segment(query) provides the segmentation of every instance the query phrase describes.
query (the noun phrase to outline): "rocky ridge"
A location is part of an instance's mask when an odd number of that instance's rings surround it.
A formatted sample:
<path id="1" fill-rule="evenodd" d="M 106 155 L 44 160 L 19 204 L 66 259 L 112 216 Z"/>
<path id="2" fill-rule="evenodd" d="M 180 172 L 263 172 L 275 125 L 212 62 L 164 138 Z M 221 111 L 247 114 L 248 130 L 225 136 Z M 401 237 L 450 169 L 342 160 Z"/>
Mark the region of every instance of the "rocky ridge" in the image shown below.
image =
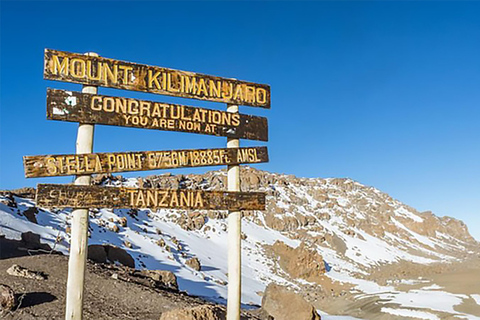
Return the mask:
<path id="1" fill-rule="evenodd" d="M 276 174 L 242 167 L 241 191 L 265 191 L 267 195 L 267 208 L 266 212 L 248 211 L 243 213 L 244 286 L 249 290 L 242 295 L 242 303 L 259 305 L 266 286 L 271 282 L 287 285 L 301 294 L 319 309 L 333 313 L 337 312 L 334 301 L 339 301 L 344 305 L 357 305 L 359 296 L 379 297 L 374 290 L 390 290 L 394 298 L 387 308 L 383 302 L 375 302 L 377 314 L 386 314 L 386 319 L 392 319 L 392 312 L 381 312 L 393 307 L 407 308 L 394 300 L 402 294 L 394 284 L 403 281 L 419 281 L 417 278 L 479 257 L 479 243 L 472 239 L 464 222 L 448 217 L 438 217 L 430 212 L 419 212 L 372 187 L 368 187 L 349 179 L 298 178 L 291 175 Z M 178 276 L 180 289 L 221 302 L 226 295 L 226 251 L 225 243 L 227 228 L 224 211 L 204 211 L 160 210 L 156 212 L 148 210 L 94 210 L 90 214 L 90 244 L 112 244 L 126 250 L 134 259 L 137 268 L 158 269 L 169 269 Z M 21 232 L 34 231 L 42 235 L 42 241 L 61 251 L 68 252 L 70 210 L 46 210 L 36 207 L 33 201 L 10 194 L 4 194 L 0 199 L 0 231 L 8 237 L 19 238 Z M 210 171 L 202 175 L 176 175 L 166 174 L 137 179 L 125 179 L 119 176 L 99 175 L 94 180 L 96 184 L 170 188 L 198 188 L 208 190 L 226 190 L 226 171 Z M 357 316 L 365 316 L 365 310 L 341 307 L 342 312 Z M 419 305 L 418 309 L 443 315 L 444 311 Z M 191 261 L 198 262 L 202 267 L 192 266 Z M 24 221 L 18 227 L 17 220 Z"/>

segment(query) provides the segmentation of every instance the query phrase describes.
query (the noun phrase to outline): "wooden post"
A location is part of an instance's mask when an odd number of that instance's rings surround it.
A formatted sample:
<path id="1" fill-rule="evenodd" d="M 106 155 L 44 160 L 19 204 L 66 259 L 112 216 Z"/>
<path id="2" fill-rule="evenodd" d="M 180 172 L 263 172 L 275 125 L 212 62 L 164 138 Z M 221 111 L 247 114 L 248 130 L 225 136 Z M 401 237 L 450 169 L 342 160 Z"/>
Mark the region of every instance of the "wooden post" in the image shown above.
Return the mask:
<path id="1" fill-rule="evenodd" d="M 71 236 L 70 252 L 68 268 L 67 290 L 66 297 L 66 311 L 65 320 L 81 320 L 83 317 L 83 303 L 84 283 L 86 264 L 88 245 L 88 209 L 77 209 L 72 211 Z M 93 145 L 94 125 L 80 123 L 78 128 L 76 146 L 76 154 L 93 153 Z M 77 176 L 75 180 L 75 185 L 90 185 L 91 179 L 89 174 L 84 176 Z M 84 93 L 97 94 L 97 87 L 93 86 L 83 86 L 82 91 Z M 93 56 L 99 56 L 95 53 L 86 53 L 86 55 Z"/>
<path id="2" fill-rule="evenodd" d="M 227 320 L 240 320 L 241 292 L 241 211 L 229 211 L 228 220 L 228 287 L 227 310 Z M 228 191 L 240 191 L 240 165 L 228 165 L 228 176 L 227 183 Z M 227 148 L 238 148 L 240 144 L 238 139 L 227 138 Z M 238 105 L 228 105 L 227 112 L 238 113 Z"/>

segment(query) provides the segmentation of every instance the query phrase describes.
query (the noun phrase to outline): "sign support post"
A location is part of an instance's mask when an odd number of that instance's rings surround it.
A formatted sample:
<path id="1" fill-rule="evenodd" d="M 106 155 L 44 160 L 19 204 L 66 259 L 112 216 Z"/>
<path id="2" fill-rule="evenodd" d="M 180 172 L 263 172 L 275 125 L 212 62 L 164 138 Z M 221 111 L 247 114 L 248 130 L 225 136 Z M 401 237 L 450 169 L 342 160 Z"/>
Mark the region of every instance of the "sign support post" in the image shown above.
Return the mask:
<path id="1" fill-rule="evenodd" d="M 86 264 L 88 245 L 88 209 L 74 209 L 72 212 L 71 235 L 70 251 L 68 269 L 67 289 L 66 298 L 66 311 L 65 320 L 81 320 L 83 317 L 83 307 L 84 283 Z M 93 145 L 94 125 L 79 123 L 76 145 L 76 154 L 84 154 L 93 152 Z M 90 175 L 76 176 L 75 185 L 90 185 L 91 179 Z M 98 90 L 96 86 L 87 86 L 83 85 L 82 93 L 97 94 Z M 99 56 L 95 53 L 85 53 L 89 56 Z"/>
<path id="2" fill-rule="evenodd" d="M 241 290 L 241 211 L 228 211 L 228 218 L 228 286 L 227 309 L 227 320 L 240 320 Z M 228 191 L 240 191 L 240 165 L 228 165 L 228 172 L 227 183 Z M 227 148 L 238 148 L 240 144 L 238 139 L 227 138 Z M 238 113 L 238 105 L 228 105 L 227 112 Z"/>

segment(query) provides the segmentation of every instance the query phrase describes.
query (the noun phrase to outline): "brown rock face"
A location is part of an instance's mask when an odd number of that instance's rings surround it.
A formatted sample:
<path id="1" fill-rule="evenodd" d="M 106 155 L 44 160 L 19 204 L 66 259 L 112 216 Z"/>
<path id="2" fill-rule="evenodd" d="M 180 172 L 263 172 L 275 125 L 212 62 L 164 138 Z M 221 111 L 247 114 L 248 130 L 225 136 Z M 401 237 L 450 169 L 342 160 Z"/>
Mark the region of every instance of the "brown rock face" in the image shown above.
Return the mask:
<path id="1" fill-rule="evenodd" d="M 266 288 L 262 301 L 262 309 L 276 320 L 321 320 L 321 318 L 318 314 L 313 306 L 306 301 L 299 295 L 284 287 L 271 283 Z"/>
<path id="2" fill-rule="evenodd" d="M 281 268 L 293 278 L 302 278 L 306 280 L 315 282 L 320 280 L 321 276 L 325 273 L 325 264 L 321 255 L 316 251 L 308 249 L 303 242 L 298 247 L 294 249 L 280 241 L 276 241 L 272 247 L 272 249 L 276 255 L 280 258 L 279 263 Z"/>
<path id="3" fill-rule="evenodd" d="M 16 300 L 14 292 L 10 287 L 6 285 L 0 284 L 0 311 L 12 311 L 16 304 Z"/>
<path id="4" fill-rule="evenodd" d="M 177 309 L 166 312 L 161 315 L 160 320 L 224 320 L 226 316 L 225 311 L 221 308 L 217 306 L 205 305 L 186 309 Z"/>

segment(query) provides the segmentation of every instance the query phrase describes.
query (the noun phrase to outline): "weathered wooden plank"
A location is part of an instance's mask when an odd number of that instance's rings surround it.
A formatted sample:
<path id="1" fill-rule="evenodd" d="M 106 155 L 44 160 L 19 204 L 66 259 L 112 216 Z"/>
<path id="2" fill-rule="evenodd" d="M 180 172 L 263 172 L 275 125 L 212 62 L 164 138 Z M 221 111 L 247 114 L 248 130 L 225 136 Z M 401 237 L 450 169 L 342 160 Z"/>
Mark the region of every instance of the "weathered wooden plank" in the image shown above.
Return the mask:
<path id="1" fill-rule="evenodd" d="M 74 154 L 23 156 L 25 173 L 26 178 L 54 176 L 84 175 L 133 171 L 141 171 L 178 168 L 242 164 L 251 164 L 268 162 L 268 152 L 267 147 L 246 147 L 242 148 L 191 149 L 179 150 L 147 151 L 109 153 L 94 153 L 78 155 Z"/>
<path id="2" fill-rule="evenodd" d="M 46 184 L 37 184 L 36 201 L 37 205 L 41 207 L 70 208 L 143 208 L 158 209 L 165 208 L 182 209 L 205 210 L 265 210 L 265 193 L 257 192 L 235 192 L 192 190 L 144 189 L 134 188 L 69 185 Z"/>
<path id="3" fill-rule="evenodd" d="M 47 118 L 53 120 L 69 121 L 74 122 L 109 125 L 194 133 L 264 141 L 268 141 L 268 123 L 266 118 L 241 114 L 235 114 L 222 111 L 165 103 L 128 98 L 89 94 L 62 90 L 47 89 Z"/>
<path id="4" fill-rule="evenodd" d="M 48 49 L 45 49 L 44 64 L 44 79 L 63 81 L 91 85 L 146 92 L 165 95 L 241 105 L 266 108 L 270 108 L 270 86 L 228 78 L 219 77 L 208 75 L 140 64 L 105 58 Z"/>

